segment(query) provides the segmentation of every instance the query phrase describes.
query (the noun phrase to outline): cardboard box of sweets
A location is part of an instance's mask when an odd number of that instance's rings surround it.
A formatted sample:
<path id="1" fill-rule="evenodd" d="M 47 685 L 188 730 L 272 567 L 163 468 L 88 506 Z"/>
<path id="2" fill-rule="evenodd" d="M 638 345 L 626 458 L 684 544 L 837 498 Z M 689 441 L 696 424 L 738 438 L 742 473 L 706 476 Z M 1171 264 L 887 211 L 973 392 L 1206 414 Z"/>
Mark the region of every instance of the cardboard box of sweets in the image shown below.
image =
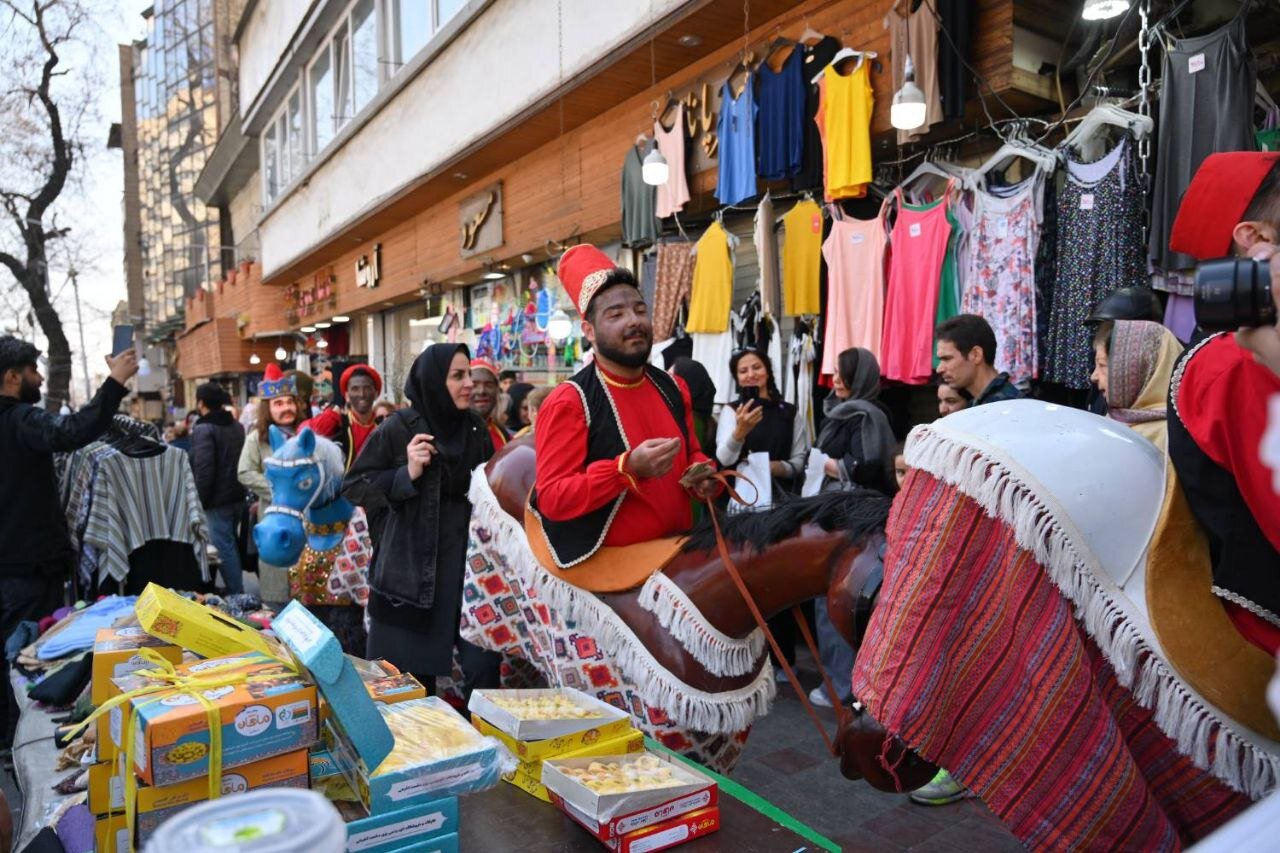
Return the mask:
<path id="1" fill-rule="evenodd" d="M 550 759 L 544 762 L 542 780 L 555 804 L 585 825 L 599 840 L 606 843 L 631 832 L 718 804 L 718 787 L 714 780 L 694 770 L 678 760 L 659 753 L 647 751 L 638 755 L 605 756 L 593 758 Z"/>
<path id="2" fill-rule="evenodd" d="M 473 713 L 473 722 L 484 734 L 498 738 L 520 762 L 539 761 L 588 747 L 606 740 L 611 740 L 628 734 L 634 730 L 629 715 L 624 713 L 619 717 L 613 717 L 601 724 L 569 734 L 537 741 L 525 741 L 519 740 L 504 732 L 481 714 L 477 716 Z"/>
<path id="3" fill-rule="evenodd" d="M 254 650 L 269 656 L 279 654 L 277 647 L 257 630 L 211 608 L 186 598 L 154 583 L 149 583 L 135 603 L 135 612 L 141 625 L 152 636 L 180 646 L 206 658 L 221 657 Z"/>
<path id="4" fill-rule="evenodd" d="M 97 707 L 117 693 L 112 680 L 153 665 L 137 654 L 140 648 L 150 648 L 176 666 L 183 662 L 183 648 L 148 635 L 140 626 L 132 625 L 119 628 L 101 628 L 96 634 L 92 657 L 92 676 L 91 701 Z"/>
<path id="5" fill-rule="evenodd" d="M 523 742 L 544 741 L 604 727 L 622 720 L 631 721 L 628 713 L 583 692 L 569 688 L 515 690 L 475 690 L 470 697 L 468 709 L 514 740 Z"/>
<path id="6" fill-rule="evenodd" d="M 418 803 L 494 787 L 504 771 L 510 769 L 510 759 L 499 742 L 481 735 L 438 696 L 390 705 L 378 704 L 378 710 L 395 735 L 395 747 L 381 765 L 371 771 L 360 761 L 348 739 L 331 721 L 325 723 L 325 739 L 336 761 L 367 811 L 373 816 Z"/>
<path id="7" fill-rule="evenodd" d="M 458 835 L 455 833 L 420 842 L 415 841 L 406 846 L 396 848 L 389 853 L 459 853 L 460 849 Z"/>
<path id="8" fill-rule="evenodd" d="M 222 775 L 221 794 L 226 795 L 270 787 L 309 788 L 309 756 L 307 750 L 298 750 L 287 754 L 273 757 L 224 771 Z M 154 830 L 168 818 L 189 806 L 208 799 L 208 785 L 205 776 L 173 785 L 157 787 L 138 785 L 136 801 L 138 843 L 143 844 Z M 125 826 L 123 779 L 114 763 L 98 763 L 89 768 L 89 807 L 92 814 L 105 816 L 112 812 L 114 826 Z"/>
<path id="9" fill-rule="evenodd" d="M 222 767 L 232 768 L 291 751 L 309 748 L 317 739 L 316 687 L 278 662 L 255 652 L 179 665 L 178 673 L 214 677 L 231 674 L 243 680 L 202 690 L 203 695 L 215 703 L 222 723 Z M 196 698 L 179 689 L 168 688 L 159 692 L 134 697 L 129 704 L 134 730 L 134 772 L 149 785 L 164 786 L 208 774 L 209 729 L 206 711 Z M 124 705 L 110 711 L 110 734 L 117 746 L 123 745 Z M 135 674 L 116 680 L 123 693 L 152 682 Z"/>
<path id="10" fill-rule="evenodd" d="M 717 805 L 692 812 L 618 836 L 602 844 L 609 849 L 621 853 L 652 853 L 678 846 L 716 831 L 720 828 L 720 811 Z M 572 819 L 594 834 L 595 830 L 591 821 L 570 806 L 564 810 Z"/>

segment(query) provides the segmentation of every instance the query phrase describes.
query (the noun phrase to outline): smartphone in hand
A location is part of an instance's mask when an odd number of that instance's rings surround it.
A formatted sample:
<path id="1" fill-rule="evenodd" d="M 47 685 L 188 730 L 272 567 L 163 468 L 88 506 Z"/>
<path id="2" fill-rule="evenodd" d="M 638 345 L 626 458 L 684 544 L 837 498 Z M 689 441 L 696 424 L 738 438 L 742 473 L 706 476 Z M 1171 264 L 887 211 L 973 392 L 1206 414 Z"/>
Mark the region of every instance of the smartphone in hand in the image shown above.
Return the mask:
<path id="1" fill-rule="evenodd" d="M 113 331 L 113 340 L 111 354 L 113 357 L 118 356 L 125 351 L 134 347 L 134 326 L 130 324 L 115 325 Z"/>

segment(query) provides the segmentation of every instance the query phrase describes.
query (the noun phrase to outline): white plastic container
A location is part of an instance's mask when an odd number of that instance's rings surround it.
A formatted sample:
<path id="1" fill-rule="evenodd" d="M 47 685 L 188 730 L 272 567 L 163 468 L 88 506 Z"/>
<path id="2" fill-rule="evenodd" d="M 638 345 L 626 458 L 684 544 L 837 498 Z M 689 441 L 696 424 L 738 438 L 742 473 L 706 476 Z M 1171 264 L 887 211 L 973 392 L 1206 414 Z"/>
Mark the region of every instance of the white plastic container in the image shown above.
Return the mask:
<path id="1" fill-rule="evenodd" d="M 256 791 L 224 797 L 195 806 L 174 816 L 159 827 L 147 842 L 144 853 L 330 853 L 343 853 L 346 840 L 345 824 L 336 808 L 321 794 L 308 790 L 284 789 L 261 789 Z"/>

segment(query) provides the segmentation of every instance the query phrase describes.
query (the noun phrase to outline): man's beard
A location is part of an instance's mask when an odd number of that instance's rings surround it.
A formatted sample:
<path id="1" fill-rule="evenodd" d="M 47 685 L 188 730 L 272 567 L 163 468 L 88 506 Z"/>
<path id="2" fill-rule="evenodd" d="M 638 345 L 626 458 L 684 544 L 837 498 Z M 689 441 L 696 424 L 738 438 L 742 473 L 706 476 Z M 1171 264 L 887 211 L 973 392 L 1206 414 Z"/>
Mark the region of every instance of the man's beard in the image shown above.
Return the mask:
<path id="1" fill-rule="evenodd" d="M 612 342 L 597 340 L 596 345 L 599 354 L 614 363 L 627 368 L 637 368 L 642 367 L 648 363 L 652 347 L 652 335 L 648 334 L 646 338 L 646 345 L 642 351 L 634 352 L 625 352 L 619 347 L 614 346 Z"/>
<path id="2" fill-rule="evenodd" d="M 40 385 L 35 383 L 30 383 L 23 379 L 20 389 L 19 396 L 20 402 L 34 405 L 40 401 L 42 396 L 41 392 Z"/>

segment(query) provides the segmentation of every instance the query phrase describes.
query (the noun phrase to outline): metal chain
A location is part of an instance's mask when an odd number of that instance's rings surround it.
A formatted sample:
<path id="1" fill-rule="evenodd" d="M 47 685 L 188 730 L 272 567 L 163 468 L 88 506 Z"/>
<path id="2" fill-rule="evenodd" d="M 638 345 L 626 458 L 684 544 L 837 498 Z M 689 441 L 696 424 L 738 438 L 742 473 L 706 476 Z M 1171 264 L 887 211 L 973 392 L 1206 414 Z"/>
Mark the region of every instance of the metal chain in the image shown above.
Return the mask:
<path id="1" fill-rule="evenodd" d="M 1151 119 L 1151 97 L 1152 79 L 1150 59 L 1151 35 L 1149 24 L 1149 0 L 1141 0 L 1139 7 L 1140 25 L 1138 36 L 1138 48 L 1140 60 L 1138 75 L 1139 97 L 1138 111 L 1140 115 Z M 1146 133 L 1137 142 L 1139 164 L 1143 195 L 1143 233 L 1144 244 L 1149 236 L 1151 215 L 1149 203 L 1152 180 L 1150 165 L 1150 149 L 1152 133 Z"/>

